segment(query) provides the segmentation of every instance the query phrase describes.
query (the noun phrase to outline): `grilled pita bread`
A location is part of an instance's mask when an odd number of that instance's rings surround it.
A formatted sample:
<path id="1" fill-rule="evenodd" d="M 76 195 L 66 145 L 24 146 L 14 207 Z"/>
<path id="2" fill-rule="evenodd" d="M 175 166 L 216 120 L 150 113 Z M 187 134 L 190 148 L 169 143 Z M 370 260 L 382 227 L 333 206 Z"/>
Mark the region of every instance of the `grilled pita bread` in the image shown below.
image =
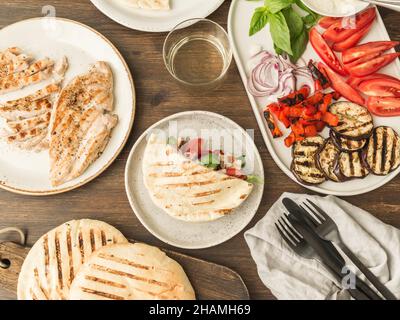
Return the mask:
<path id="1" fill-rule="evenodd" d="M 50 231 L 39 239 L 32 248 L 28 254 L 22 266 L 18 281 L 18 299 L 23 300 L 53 300 L 68 299 L 70 286 L 81 265 L 87 261 L 92 252 L 104 246 L 119 243 L 126 243 L 127 241 L 119 231 L 106 223 L 100 221 L 84 219 L 86 220 L 73 220 L 62 225 Z"/>
<path id="2" fill-rule="evenodd" d="M 157 10 L 168 10 L 170 9 L 169 0 L 125 0 L 123 1 L 134 8 L 144 9 Z"/>
<path id="3" fill-rule="evenodd" d="M 143 169 L 144 182 L 155 204 L 173 217 L 178 219 L 192 222 L 209 221 L 215 220 L 228 214 L 241 205 L 252 191 L 253 185 L 243 180 L 215 171 L 188 159 L 178 152 L 175 147 L 168 145 L 164 139 L 154 134 L 150 136 L 144 155 L 142 171 Z"/>
<path id="4" fill-rule="evenodd" d="M 70 295 L 70 300 L 195 300 L 195 293 L 182 267 L 175 261 L 170 258 L 158 248 L 140 243 L 130 244 L 125 244 L 113 245 L 104 247 L 96 251 L 82 267 L 76 276 L 71 286 Z"/>
<path id="5" fill-rule="evenodd" d="M 88 72 L 73 79 L 61 92 L 55 108 L 50 141 L 50 178 L 53 186 L 58 186 L 79 176 L 97 159 L 104 150 L 109 140 L 112 129 L 116 126 L 118 119 L 116 115 L 111 113 L 113 109 L 113 77 L 111 69 L 106 62 L 99 61 L 91 67 Z"/>

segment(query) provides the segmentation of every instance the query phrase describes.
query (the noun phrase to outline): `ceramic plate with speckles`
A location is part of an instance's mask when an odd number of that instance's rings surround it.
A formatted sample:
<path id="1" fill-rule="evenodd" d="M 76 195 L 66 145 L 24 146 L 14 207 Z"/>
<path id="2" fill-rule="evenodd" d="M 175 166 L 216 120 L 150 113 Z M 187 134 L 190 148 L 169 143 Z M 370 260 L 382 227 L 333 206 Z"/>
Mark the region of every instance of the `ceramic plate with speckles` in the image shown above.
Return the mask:
<path id="1" fill-rule="evenodd" d="M 172 30 L 177 25 L 183 21 L 195 18 L 205 18 L 220 7 L 224 0 L 170 0 L 170 10 L 156 10 L 138 9 L 134 8 L 129 4 L 129 0 L 91 0 L 92 3 L 104 14 L 118 23 L 132 29 L 150 32 L 163 32 Z"/>
<path id="2" fill-rule="evenodd" d="M 101 156 L 79 177 L 57 187 L 53 187 L 50 182 L 49 175 L 50 162 L 47 149 L 38 153 L 30 151 L 24 151 L 9 145 L 4 141 L 0 141 L 0 187 L 16 193 L 40 196 L 61 193 L 77 188 L 89 182 L 106 170 L 119 154 L 127 140 L 133 124 L 135 112 L 135 92 L 133 80 L 128 67 L 122 56 L 109 40 L 93 29 L 81 23 L 61 18 L 34 18 L 15 23 L 0 30 L 0 52 L 9 47 L 17 46 L 25 53 L 32 55 L 36 59 L 48 57 L 57 61 L 65 55 L 70 63 L 65 78 L 64 85 L 77 75 L 87 72 L 89 66 L 99 60 L 106 61 L 110 66 L 113 72 L 114 81 L 114 113 L 118 115 L 119 122 L 112 132 L 110 141 Z M 52 80 L 48 80 L 13 92 L 7 93 L 0 96 L 0 102 L 16 99 L 30 94 L 43 87 Z"/>
<path id="3" fill-rule="evenodd" d="M 133 211 L 144 226 L 155 236 L 161 240 L 173 246 L 188 249 L 200 249 L 215 246 L 232 238 L 244 229 L 253 218 L 260 204 L 264 188 L 264 184 L 255 184 L 250 195 L 243 204 L 227 216 L 211 222 L 186 222 L 175 219 L 154 204 L 148 191 L 144 186 L 142 168 L 142 161 L 148 137 L 154 132 L 165 134 L 166 140 L 169 136 L 192 137 L 203 137 L 211 135 L 217 139 L 222 136 L 219 141 L 223 141 L 223 151 L 236 155 L 246 154 L 246 164 L 244 171 L 264 178 L 264 171 L 260 155 L 250 135 L 233 121 L 219 114 L 202 111 L 191 111 L 176 114 L 162 120 L 152 126 L 137 140 L 130 153 L 125 171 L 125 181 L 126 191 Z"/>

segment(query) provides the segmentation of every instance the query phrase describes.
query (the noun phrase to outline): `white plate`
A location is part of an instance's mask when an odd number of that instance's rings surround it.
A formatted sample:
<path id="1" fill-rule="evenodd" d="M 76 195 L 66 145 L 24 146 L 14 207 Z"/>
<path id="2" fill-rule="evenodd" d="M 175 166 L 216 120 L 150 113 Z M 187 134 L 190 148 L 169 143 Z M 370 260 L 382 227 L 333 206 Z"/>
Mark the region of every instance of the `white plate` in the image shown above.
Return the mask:
<path id="1" fill-rule="evenodd" d="M 256 2 L 241 0 L 233 0 L 230 10 L 228 20 L 228 31 L 233 49 L 235 59 L 243 82 L 246 88 L 249 71 L 247 67 L 247 63 L 251 56 L 250 48 L 255 44 L 260 45 L 266 50 L 274 52 L 273 45 L 269 32 L 268 26 L 253 37 L 249 37 L 248 30 L 251 18 L 254 10 L 259 4 Z M 283 139 L 289 134 L 288 130 L 284 130 L 284 137 L 277 139 L 273 139 L 271 134 L 266 125 L 262 112 L 265 107 L 269 102 L 264 99 L 256 99 L 247 91 L 251 105 L 265 142 L 270 153 L 273 159 L 281 170 L 296 182 L 299 183 L 290 170 L 290 165 L 292 160 L 291 149 L 285 147 Z M 366 193 L 382 186 L 390 181 L 400 172 L 400 168 L 386 176 L 380 176 L 370 175 L 364 179 L 358 180 L 354 180 L 342 183 L 336 183 L 329 181 L 317 186 L 312 186 L 302 185 L 305 187 L 316 192 L 341 196 L 348 196 Z M 389 36 L 380 15 L 378 14 L 377 20 L 368 35 L 364 38 L 363 42 L 389 40 Z M 378 117 L 374 117 L 375 126 L 386 125 L 391 127 L 400 133 L 400 124 L 399 117 L 392 117 L 386 118 Z M 380 71 L 400 78 L 400 62 L 398 60 Z M 315 61 L 320 61 L 320 59 L 309 44 L 307 49 L 303 57 L 305 61 L 312 59 Z M 322 135 L 328 137 L 328 131 L 326 128 Z"/>
<path id="2" fill-rule="evenodd" d="M 114 93 L 115 97 L 115 112 L 119 118 L 119 124 L 113 129 L 111 139 L 102 155 L 79 177 L 58 187 L 52 187 L 49 178 L 49 158 L 47 150 L 39 153 L 19 150 L 0 141 L 0 179 L 2 188 L 18 193 L 34 195 L 48 195 L 68 191 L 78 187 L 92 180 L 105 170 L 113 161 L 122 149 L 128 137 L 133 124 L 135 109 L 135 92 L 132 78 L 128 67 L 120 53 L 106 38 L 94 30 L 78 22 L 57 18 L 36 18 L 15 23 L 0 30 L 0 51 L 12 46 L 17 46 L 34 57 L 39 58 L 48 57 L 57 60 L 66 55 L 70 66 L 66 74 L 65 84 L 74 77 L 87 71 L 90 64 L 100 60 L 106 61 L 112 67 L 115 83 Z M 26 95 L 44 86 L 46 82 L 25 88 L 20 91 L 0 96 L 1 101 L 5 101 Z"/>
<path id="3" fill-rule="evenodd" d="M 358 1 L 351 4 L 345 3 L 341 4 L 340 9 L 335 13 L 334 8 L 327 6 L 325 9 L 320 6 L 314 6 L 317 2 L 321 3 L 325 1 L 317 0 L 302 0 L 303 3 L 309 8 L 315 12 L 321 15 L 335 17 L 342 17 L 354 15 L 363 10 L 369 6 L 369 2 Z"/>
<path id="4" fill-rule="evenodd" d="M 225 130 L 230 133 L 235 132 L 233 136 L 234 146 L 237 153 L 243 143 L 247 144 L 246 158 L 248 163 L 254 163 L 253 173 L 263 178 L 264 174 L 261 158 L 253 141 L 247 133 L 233 121 L 221 115 L 203 111 L 191 111 L 176 114 L 166 118 L 153 125 L 141 135 L 131 150 L 125 170 L 125 181 L 126 191 L 132 208 L 139 220 L 154 236 L 171 245 L 182 248 L 191 249 L 205 248 L 217 245 L 228 240 L 240 232 L 253 218 L 260 204 L 263 192 L 263 185 L 256 185 L 247 200 L 238 208 L 228 215 L 218 220 L 211 222 L 192 223 L 178 220 L 172 217 L 154 204 L 147 190 L 144 186 L 142 170 L 142 160 L 149 133 L 155 130 L 162 130 L 168 138 L 169 122 L 176 123 L 177 132 L 185 136 L 183 129 L 193 129 L 197 136 L 201 136 L 200 131 L 206 129 Z M 252 156 L 254 161 L 251 161 Z"/>
<path id="5" fill-rule="evenodd" d="M 92 3 L 104 14 L 113 20 L 127 27 L 132 29 L 150 32 L 163 32 L 172 30 L 177 25 L 183 21 L 194 18 L 205 18 L 219 8 L 219 7 L 225 0 L 170 0 L 171 4 L 171 10 L 163 11 L 140 9 L 131 8 L 126 5 L 125 0 L 91 0 Z"/>

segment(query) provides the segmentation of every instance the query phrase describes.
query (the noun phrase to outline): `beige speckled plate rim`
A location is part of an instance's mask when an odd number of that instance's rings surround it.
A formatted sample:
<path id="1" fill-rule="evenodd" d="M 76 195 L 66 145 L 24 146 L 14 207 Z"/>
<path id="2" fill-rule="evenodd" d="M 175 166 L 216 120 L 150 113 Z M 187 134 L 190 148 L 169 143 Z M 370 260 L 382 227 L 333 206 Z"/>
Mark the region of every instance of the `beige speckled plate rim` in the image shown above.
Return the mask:
<path id="1" fill-rule="evenodd" d="M 127 196 L 131 207 L 135 215 L 144 227 L 154 236 L 165 243 L 178 248 L 187 249 L 204 249 L 213 247 L 223 243 L 231 239 L 243 230 L 252 221 L 256 214 L 261 203 L 264 192 L 265 184 L 263 183 L 259 198 L 256 207 L 251 214 L 248 223 L 240 230 L 234 234 L 232 234 L 220 240 L 204 245 L 183 246 L 177 243 L 170 241 L 154 231 L 141 216 L 137 212 L 141 210 L 134 202 L 131 194 L 133 193 L 129 184 L 129 169 L 131 165 L 132 159 L 138 147 L 149 131 L 156 128 L 169 120 L 176 119 L 188 115 L 194 115 L 196 114 L 215 117 L 219 117 L 240 129 L 244 135 L 248 135 L 244 129 L 234 121 L 227 117 L 218 113 L 201 110 L 196 110 L 194 111 L 186 111 L 173 114 L 158 121 L 145 130 L 136 141 L 129 154 L 125 169 L 125 187 Z M 249 137 L 252 142 L 255 158 L 260 165 L 261 176 L 264 178 L 264 166 L 259 152 L 254 142 L 254 140 Z"/>
<path id="2" fill-rule="evenodd" d="M 103 40 L 110 46 L 120 59 L 124 67 L 130 81 L 133 99 L 132 104 L 132 114 L 128 130 L 120 146 L 111 159 L 93 175 L 75 185 L 68 187 L 51 191 L 34 191 L 26 190 L 6 185 L 4 181 L 0 181 L 0 188 L 18 194 L 36 196 L 44 196 L 60 194 L 76 189 L 92 181 L 104 172 L 116 159 L 124 147 L 129 137 L 133 126 L 136 110 L 136 94 L 133 77 L 127 64 L 122 55 L 112 42 L 99 32 L 92 28 L 80 22 L 65 18 L 55 17 L 56 20 L 62 21 L 75 24 L 85 28 L 99 36 Z M 25 19 L 9 25 L 1 29 L 0 32 L 7 28 L 11 27 L 17 24 L 29 21 L 44 19 L 43 17 L 37 17 L 35 18 Z"/>

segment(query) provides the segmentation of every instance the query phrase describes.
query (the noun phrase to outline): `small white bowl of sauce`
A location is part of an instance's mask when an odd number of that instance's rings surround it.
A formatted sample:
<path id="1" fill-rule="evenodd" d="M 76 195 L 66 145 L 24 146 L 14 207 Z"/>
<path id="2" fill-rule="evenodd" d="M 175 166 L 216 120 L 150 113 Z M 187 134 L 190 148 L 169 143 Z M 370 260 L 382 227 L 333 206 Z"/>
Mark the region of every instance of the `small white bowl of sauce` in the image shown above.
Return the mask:
<path id="1" fill-rule="evenodd" d="M 363 10 L 369 6 L 367 2 L 356 0 L 302 0 L 303 3 L 309 8 L 320 15 L 334 17 L 345 17 L 353 15 Z"/>

